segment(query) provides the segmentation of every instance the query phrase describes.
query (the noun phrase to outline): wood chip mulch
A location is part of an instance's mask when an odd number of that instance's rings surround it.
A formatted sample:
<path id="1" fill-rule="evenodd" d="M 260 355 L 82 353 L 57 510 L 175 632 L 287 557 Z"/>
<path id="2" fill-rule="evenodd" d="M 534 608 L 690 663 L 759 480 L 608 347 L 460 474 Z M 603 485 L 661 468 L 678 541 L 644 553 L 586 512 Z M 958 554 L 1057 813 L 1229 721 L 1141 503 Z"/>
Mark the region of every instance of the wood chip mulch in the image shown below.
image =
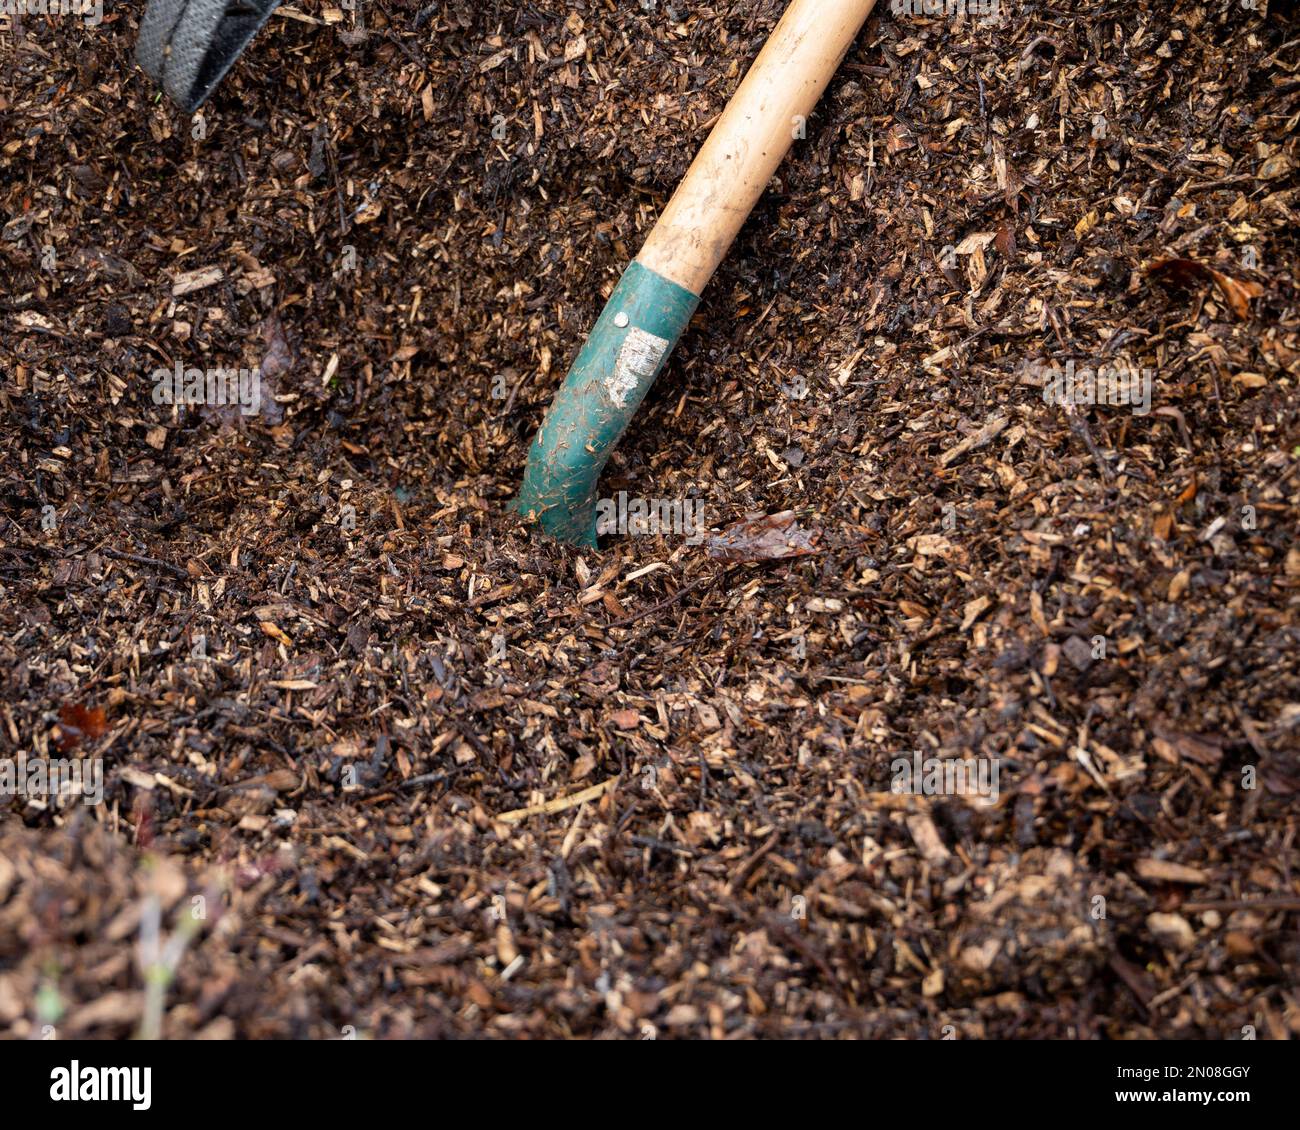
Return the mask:
<path id="1" fill-rule="evenodd" d="M 28 16 L 0 23 L 0 757 L 101 757 L 105 802 L 0 796 L 0 1031 L 16 1036 L 293 1037 L 1080 1037 L 1288 1038 L 1300 1034 L 1300 421 L 1297 275 L 1300 49 L 1294 6 L 1269 2 L 1013 4 L 999 23 L 875 14 L 708 292 L 692 328 L 604 477 L 609 493 L 702 501 L 712 534 L 787 511 L 806 553 L 759 562 L 670 536 L 608 538 L 601 552 L 574 552 L 531 536 L 507 510 L 529 440 L 579 343 L 782 10 L 777 0 L 674 4 L 361 0 L 359 15 L 310 4 L 279 11 L 194 123 L 163 102 L 130 60 L 139 11 L 110 5 L 102 26 Z M 1046 404 L 1035 373 L 1070 359 L 1151 371 L 1151 408 Z M 258 411 L 157 405 L 149 374 L 175 366 L 263 367 Z M 891 793 L 891 762 L 923 756 L 1000 759 L 998 803 Z M 152 1015 L 140 958 L 175 938 L 162 1013 Z"/>

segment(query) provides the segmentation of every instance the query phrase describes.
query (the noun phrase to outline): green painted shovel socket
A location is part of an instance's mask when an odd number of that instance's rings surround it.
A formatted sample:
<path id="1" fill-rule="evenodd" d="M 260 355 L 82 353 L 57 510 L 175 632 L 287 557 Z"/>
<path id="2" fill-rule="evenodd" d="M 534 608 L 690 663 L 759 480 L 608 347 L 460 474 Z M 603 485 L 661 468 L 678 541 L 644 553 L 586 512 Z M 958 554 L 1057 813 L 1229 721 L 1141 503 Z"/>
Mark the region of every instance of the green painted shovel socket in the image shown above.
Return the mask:
<path id="1" fill-rule="evenodd" d="M 524 479 L 513 508 L 552 537 L 564 542 L 589 548 L 597 545 L 598 481 L 608 459 L 693 316 L 700 298 L 634 260 L 622 277 L 554 399 L 529 451 Z"/>

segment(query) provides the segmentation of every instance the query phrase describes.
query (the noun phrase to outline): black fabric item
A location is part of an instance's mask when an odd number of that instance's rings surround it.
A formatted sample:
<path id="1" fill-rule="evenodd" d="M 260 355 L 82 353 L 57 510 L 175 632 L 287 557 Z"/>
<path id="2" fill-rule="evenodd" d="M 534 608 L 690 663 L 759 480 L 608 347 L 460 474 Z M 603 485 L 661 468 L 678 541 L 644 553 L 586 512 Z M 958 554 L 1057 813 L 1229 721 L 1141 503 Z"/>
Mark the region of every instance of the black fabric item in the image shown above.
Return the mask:
<path id="1" fill-rule="evenodd" d="M 280 0 L 149 0 L 137 39 L 136 58 L 143 69 L 162 86 L 169 98 L 187 112 L 192 113 L 203 103 L 276 8 Z"/>

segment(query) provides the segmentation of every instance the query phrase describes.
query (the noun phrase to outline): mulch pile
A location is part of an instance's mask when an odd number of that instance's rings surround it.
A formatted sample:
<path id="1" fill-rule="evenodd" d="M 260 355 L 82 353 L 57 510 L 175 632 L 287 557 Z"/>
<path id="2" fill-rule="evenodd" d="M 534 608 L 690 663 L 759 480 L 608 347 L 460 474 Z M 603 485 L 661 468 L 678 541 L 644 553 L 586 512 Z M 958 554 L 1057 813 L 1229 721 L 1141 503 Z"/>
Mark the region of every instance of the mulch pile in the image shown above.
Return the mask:
<path id="1" fill-rule="evenodd" d="M 507 510 L 528 442 L 585 332 L 784 7 L 774 0 L 679 4 L 361 0 L 357 11 L 282 9 L 193 123 L 162 102 L 130 60 L 138 11 L 114 5 L 95 29 L 67 17 L 0 22 L 0 754 L 102 758 L 105 802 L 0 797 L 0 1031 L 118 1038 L 154 1024 L 167 1037 L 1223 1037 L 1300 1035 L 1300 546 L 1300 315 L 1297 298 L 1300 37 L 1290 4 L 1009 4 L 1000 22 L 876 13 L 708 293 L 691 330 L 603 480 L 610 495 L 701 500 L 711 531 L 787 510 L 811 553 L 774 562 L 669 535 L 609 538 L 600 552 L 576 552 L 531 536 Z M 1041 368 L 1071 361 L 1151 372 L 1151 410 L 1044 402 Z M 155 404 L 151 373 L 176 366 L 263 368 L 257 411 Z M 999 759 L 998 801 L 891 793 L 893 761 L 922 757 Z M 164 1013 L 152 1015 L 141 967 L 168 964 Z"/>

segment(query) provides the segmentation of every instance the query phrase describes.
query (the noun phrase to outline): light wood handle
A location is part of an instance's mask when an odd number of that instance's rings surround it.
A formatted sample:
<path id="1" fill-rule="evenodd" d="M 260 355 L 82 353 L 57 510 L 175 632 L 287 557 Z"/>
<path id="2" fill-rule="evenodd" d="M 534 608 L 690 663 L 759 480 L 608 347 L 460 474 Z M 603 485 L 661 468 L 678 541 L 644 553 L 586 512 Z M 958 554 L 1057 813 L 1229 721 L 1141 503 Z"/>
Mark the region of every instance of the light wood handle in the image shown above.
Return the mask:
<path id="1" fill-rule="evenodd" d="M 714 128 L 636 259 L 643 265 L 698 296 L 703 291 L 795 139 L 798 123 L 811 113 L 874 6 L 875 0 L 793 0 Z"/>

